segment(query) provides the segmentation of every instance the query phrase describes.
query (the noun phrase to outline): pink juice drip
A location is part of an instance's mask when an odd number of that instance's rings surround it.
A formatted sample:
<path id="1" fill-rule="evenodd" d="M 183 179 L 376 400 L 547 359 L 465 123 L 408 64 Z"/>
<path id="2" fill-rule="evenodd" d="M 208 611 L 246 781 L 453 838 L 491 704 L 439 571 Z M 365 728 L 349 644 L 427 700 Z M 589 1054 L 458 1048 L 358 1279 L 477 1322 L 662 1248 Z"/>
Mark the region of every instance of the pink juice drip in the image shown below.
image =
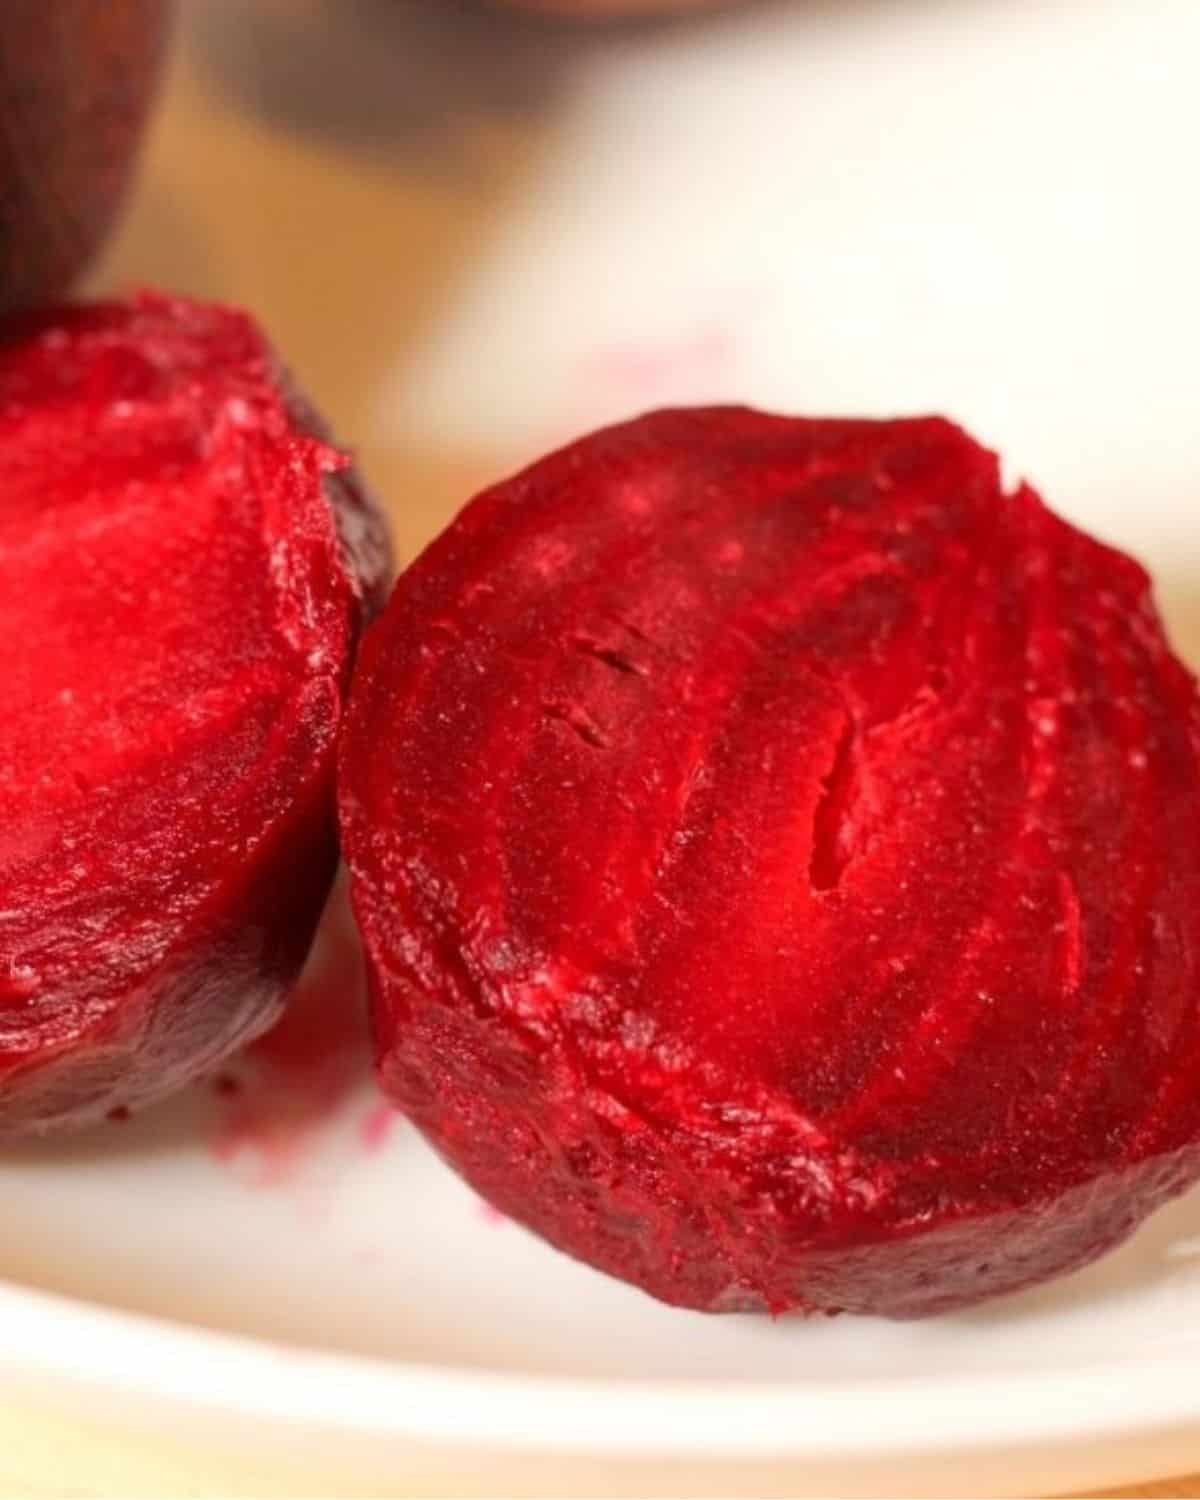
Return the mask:
<path id="1" fill-rule="evenodd" d="M 726 329 L 715 325 L 696 328 L 674 340 L 656 344 L 617 344 L 596 348 L 583 355 L 578 368 L 578 380 L 587 394 L 607 397 L 614 394 L 636 403 L 679 399 L 695 385 L 702 387 L 726 374 L 735 359 L 737 345 L 734 336 Z"/>
<path id="2" fill-rule="evenodd" d="M 309 961 L 280 1022 L 245 1051 L 233 1067 L 213 1082 L 220 1106 L 210 1148 L 217 1161 L 238 1166 L 255 1186 L 276 1187 L 292 1180 L 317 1143 L 323 1130 L 369 1072 L 370 1056 L 361 950 L 341 882 L 328 903 Z"/>
<path id="3" fill-rule="evenodd" d="M 385 1102 L 371 1108 L 361 1121 L 359 1129 L 360 1142 L 367 1152 L 374 1153 L 384 1148 L 391 1139 L 396 1125 L 401 1121 L 401 1116 Z"/>

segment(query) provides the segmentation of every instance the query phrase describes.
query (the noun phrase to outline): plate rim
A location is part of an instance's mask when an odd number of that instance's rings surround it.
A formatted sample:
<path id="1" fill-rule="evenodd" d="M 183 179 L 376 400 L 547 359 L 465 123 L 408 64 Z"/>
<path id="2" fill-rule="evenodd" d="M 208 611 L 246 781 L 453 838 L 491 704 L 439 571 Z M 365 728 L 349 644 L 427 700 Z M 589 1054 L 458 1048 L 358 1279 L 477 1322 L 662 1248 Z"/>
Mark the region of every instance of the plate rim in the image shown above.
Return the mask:
<path id="1" fill-rule="evenodd" d="M 807 1459 L 816 1462 L 850 1458 L 858 1462 L 982 1449 L 1041 1447 L 1200 1427 L 1200 1383 L 1195 1382 L 1195 1350 L 1176 1352 L 1150 1346 L 1144 1355 L 1079 1365 L 1041 1367 L 1033 1377 L 1008 1371 L 807 1385 L 777 1380 L 763 1382 L 583 1377 L 444 1366 L 294 1345 L 115 1308 L 0 1279 L 0 1379 L 11 1376 L 136 1398 L 153 1409 L 229 1412 L 260 1427 L 302 1424 L 309 1430 L 431 1443 L 466 1443 L 516 1453 L 566 1454 L 602 1451 L 607 1458 Z M 914 1406 L 938 1411 L 936 1429 L 913 1420 Z"/>

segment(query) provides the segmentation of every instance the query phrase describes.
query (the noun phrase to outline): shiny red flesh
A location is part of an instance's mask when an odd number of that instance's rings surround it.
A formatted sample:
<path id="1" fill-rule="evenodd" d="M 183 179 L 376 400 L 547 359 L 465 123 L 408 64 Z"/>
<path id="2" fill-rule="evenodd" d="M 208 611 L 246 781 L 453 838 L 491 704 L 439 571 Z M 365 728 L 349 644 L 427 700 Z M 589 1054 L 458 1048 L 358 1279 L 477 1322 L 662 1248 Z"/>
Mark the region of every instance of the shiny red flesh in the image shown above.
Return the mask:
<path id="1" fill-rule="evenodd" d="M 378 528 L 342 457 L 312 434 L 310 420 L 251 321 L 233 311 L 146 297 L 133 304 L 61 310 L 29 322 L 0 345 L 0 1130 L 13 1131 L 84 1122 L 165 1095 L 271 1023 L 306 954 L 336 861 L 332 791 L 335 739 L 366 596 L 378 588 L 387 559 Z"/>
<path id="2" fill-rule="evenodd" d="M 1166 647 L 1141 568 L 1054 517 L 1029 488 L 1004 493 L 994 457 L 945 421 L 801 421 L 715 408 L 658 413 L 581 441 L 477 498 L 408 573 L 366 643 L 349 715 L 340 775 L 343 834 L 371 973 L 379 1066 L 387 1091 L 484 1195 L 562 1248 L 669 1301 L 699 1308 L 931 1313 L 1026 1285 L 1091 1260 L 1200 1173 L 1200 714 L 1194 682 Z"/>

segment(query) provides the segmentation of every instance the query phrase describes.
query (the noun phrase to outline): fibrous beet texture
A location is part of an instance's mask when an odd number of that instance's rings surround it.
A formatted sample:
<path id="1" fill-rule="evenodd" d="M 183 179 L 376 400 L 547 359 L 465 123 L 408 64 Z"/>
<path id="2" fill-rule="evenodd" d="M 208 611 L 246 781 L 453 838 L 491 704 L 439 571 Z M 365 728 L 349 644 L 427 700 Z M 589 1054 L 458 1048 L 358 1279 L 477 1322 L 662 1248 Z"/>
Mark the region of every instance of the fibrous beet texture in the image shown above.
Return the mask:
<path id="1" fill-rule="evenodd" d="M 273 1021 L 305 955 L 336 864 L 333 780 L 336 738 L 362 617 L 382 586 L 388 558 L 380 524 L 341 456 L 312 433 L 312 421 L 253 324 L 239 312 L 147 296 L 135 302 L 58 310 L 21 325 L 0 342 L 0 1127 L 7 1132 L 85 1123 L 111 1110 L 136 1107 L 175 1089 Z"/>
<path id="2" fill-rule="evenodd" d="M 1200 1174 L 1200 714 L 1194 681 L 1168 650 L 1140 566 L 1055 517 L 1028 486 L 1005 492 L 994 457 L 945 420 L 796 421 L 733 408 L 659 412 L 576 443 L 477 498 L 414 566 L 368 639 L 343 748 L 340 803 L 356 908 L 368 951 L 380 1074 L 391 1096 L 482 1194 L 559 1247 L 670 1302 L 701 1309 L 930 1314 L 1018 1288 L 1086 1263 Z"/>

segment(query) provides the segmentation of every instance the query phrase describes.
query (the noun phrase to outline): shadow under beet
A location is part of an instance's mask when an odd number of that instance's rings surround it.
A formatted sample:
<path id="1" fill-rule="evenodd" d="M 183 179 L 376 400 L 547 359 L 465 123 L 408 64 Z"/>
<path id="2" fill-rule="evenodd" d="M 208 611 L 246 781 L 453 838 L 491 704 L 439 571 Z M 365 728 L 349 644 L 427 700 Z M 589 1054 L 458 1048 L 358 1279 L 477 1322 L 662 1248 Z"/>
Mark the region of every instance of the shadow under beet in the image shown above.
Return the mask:
<path id="1" fill-rule="evenodd" d="M 968 1325 L 1011 1323 L 1036 1319 L 1082 1304 L 1097 1304 L 1138 1291 L 1152 1281 L 1181 1277 L 1196 1278 L 1200 1273 L 1200 1191 L 1194 1190 L 1153 1215 L 1125 1244 L 1075 1273 L 1024 1292 L 995 1299 L 976 1308 L 951 1315 L 951 1320 Z"/>
<path id="2" fill-rule="evenodd" d="M 199 1147 L 219 1161 L 231 1161 L 242 1151 L 278 1158 L 336 1120 L 349 1100 L 369 1093 L 372 1072 L 362 948 L 350 911 L 345 880 L 340 878 L 330 897 L 307 962 L 279 1021 L 264 1035 L 227 1060 L 215 1073 L 195 1081 L 177 1094 L 134 1115 L 111 1118 L 85 1131 L 21 1138 L 0 1144 L 0 1165 L 67 1165 L 156 1156 Z"/>

